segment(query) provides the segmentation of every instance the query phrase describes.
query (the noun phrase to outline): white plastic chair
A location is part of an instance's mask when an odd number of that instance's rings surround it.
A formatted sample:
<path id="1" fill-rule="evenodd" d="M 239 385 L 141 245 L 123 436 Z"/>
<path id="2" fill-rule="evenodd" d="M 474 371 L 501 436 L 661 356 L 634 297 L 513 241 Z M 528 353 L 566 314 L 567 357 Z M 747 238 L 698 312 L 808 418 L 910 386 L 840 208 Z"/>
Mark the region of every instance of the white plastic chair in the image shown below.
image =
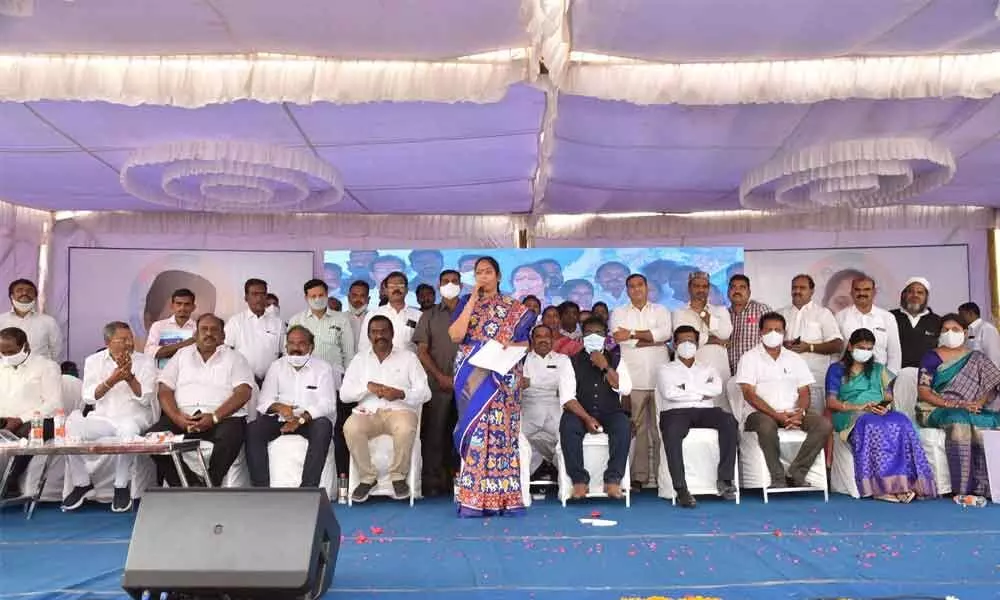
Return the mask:
<path id="1" fill-rule="evenodd" d="M 270 487 L 277 488 L 297 487 L 301 485 L 301 477 L 308 445 L 308 440 L 300 435 L 282 435 L 268 444 L 268 450 L 270 481 Z M 336 498 L 336 485 L 334 444 L 331 442 L 320 480 L 320 487 L 325 488 L 330 498 Z"/>
<path id="2" fill-rule="evenodd" d="M 531 481 L 531 462 L 533 454 L 533 450 L 528 439 L 522 432 L 519 436 L 520 479 L 521 485 L 523 502 L 525 507 L 531 506 L 533 499 L 530 490 L 531 486 L 552 486 L 557 487 L 559 483 L 550 481 Z"/>
<path id="3" fill-rule="evenodd" d="M 387 434 L 383 434 L 369 440 L 369 449 L 373 465 L 377 473 L 376 486 L 371 490 L 370 495 L 387 496 L 393 496 L 392 482 L 389 477 L 388 470 L 393 456 L 393 439 Z M 414 443 L 411 451 L 410 466 L 407 481 L 410 489 L 409 504 L 413 506 L 417 497 L 422 497 L 421 472 L 422 467 L 420 434 L 421 428 L 421 411 L 418 409 Z M 352 454 L 350 462 L 348 477 L 348 505 L 353 506 L 352 493 L 360 481 L 355 460 Z"/>
<path id="4" fill-rule="evenodd" d="M 794 487 L 769 489 L 771 479 L 762 451 L 759 446 L 757 433 L 744 431 L 746 418 L 751 409 L 744 399 L 741 390 L 733 379 L 727 386 L 733 413 L 739 424 L 740 437 L 739 454 L 740 486 L 744 489 L 762 488 L 764 503 L 768 503 L 770 494 L 822 491 L 826 503 L 829 499 L 829 490 L 825 454 L 825 450 L 819 453 L 806 476 L 807 487 Z M 806 435 L 804 431 L 779 429 L 778 433 L 780 458 L 785 469 L 793 461 Z"/>
<path id="5" fill-rule="evenodd" d="M 601 476 L 606 469 L 610 456 L 608 435 L 604 433 L 593 434 L 587 433 L 583 439 L 584 467 L 591 476 L 588 489 L 587 498 L 606 498 L 609 496 L 603 491 L 604 484 Z M 560 441 L 557 445 L 556 452 L 559 485 L 558 492 L 561 503 L 565 507 L 568 499 L 572 496 L 572 482 L 565 467 L 565 462 Z M 630 458 L 627 457 L 621 486 L 626 508 L 630 508 Z M 633 451 L 634 440 L 630 442 L 629 457 Z"/>
<path id="6" fill-rule="evenodd" d="M 718 466 L 720 459 L 720 449 L 717 429 L 692 428 L 684 439 L 682 446 L 686 483 L 689 491 L 693 496 L 704 495 L 718 496 Z M 676 504 L 676 494 L 669 471 L 666 454 L 666 446 L 663 442 L 662 434 L 657 427 L 657 432 L 661 439 L 661 453 L 657 479 L 659 497 L 671 500 L 672 504 Z M 737 454 L 737 458 L 734 462 L 734 484 L 736 488 L 736 504 L 740 504 L 740 480 L 739 459 Z"/>

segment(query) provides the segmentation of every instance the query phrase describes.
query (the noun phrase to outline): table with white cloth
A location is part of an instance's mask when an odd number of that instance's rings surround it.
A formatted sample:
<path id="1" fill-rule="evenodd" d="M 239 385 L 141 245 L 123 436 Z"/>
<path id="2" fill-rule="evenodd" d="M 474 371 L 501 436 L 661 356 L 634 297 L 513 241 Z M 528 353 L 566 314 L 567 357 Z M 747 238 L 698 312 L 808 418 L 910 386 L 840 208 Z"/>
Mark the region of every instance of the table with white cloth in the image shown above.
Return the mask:
<path id="1" fill-rule="evenodd" d="M 30 519 L 42 493 L 51 461 L 55 456 L 76 455 L 170 455 L 178 471 L 184 487 L 188 487 L 188 482 L 181 467 L 182 454 L 189 452 L 196 452 L 203 469 L 207 472 L 207 465 L 200 446 L 200 441 L 196 439 L 180 439 L 157 441 L 120 441 L 111 439 L 76 443 L 57 443 L 54 439 L 38 445 L 13 443 L 0 443 L 0 459 L 22 456 L 44 456 L 45 460 L 37 486 L 32 495 L 0 501 L 0 507 L 16 503 L 26 503 L 27 518 Z M 0 479 L 0 489 L 5 489 L 13 463 L 12 459 L 7 464 Z"/>

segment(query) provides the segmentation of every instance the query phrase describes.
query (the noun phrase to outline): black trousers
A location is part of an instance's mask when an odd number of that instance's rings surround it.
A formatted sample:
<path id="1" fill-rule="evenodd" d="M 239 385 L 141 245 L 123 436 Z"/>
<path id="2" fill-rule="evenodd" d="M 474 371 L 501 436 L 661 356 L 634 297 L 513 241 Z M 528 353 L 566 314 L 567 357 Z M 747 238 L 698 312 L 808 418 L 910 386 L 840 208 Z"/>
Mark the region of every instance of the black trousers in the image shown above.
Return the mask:
<path id="1" fill-rule="evenodd" d="M 422 468 L 422 480 L 424 489 L 447 491 L 448 479 L 452 464 L 452 429 L 449 424 L 454 403 L 454 394 L 450 392 L 437 392 L 433 394 L 430 401 L 423 406 L 421 426 Z"/>
<path id="2" fill-rule="evenodd" d="M 309 440 L 301 477 L 300 487 L 319 487 L 320 481 L 333 435 L 333 424 L 329 419 L 322 417 L 301 425 L 291 434 L 282 434 L 280 430 L 283 424 L 275 415 L 258 415 L 257 419 L 246 425 L 246 454 L 252 487 L 269 487 L 270 483 L 268 444 L 282 435 L 299 435 Z"/>
<path id="3" fill-rule="evenodd" d="M 338 391 L 336 403 L 337 418 L 333 430 L 334 453 L 338 476 L 348 477 L 350 461 L 350 454 L 343 431 L 344 424 L 351 415 L 356 404 L 346 404 L 341 402 Z"/>
<path id="4" fill-rule="evenodd" d="M 631 441 L 631 429 L 629 416 L 622 410 L 614 413 L 593 415 L 609 438 L 609 460 L 603 476 L 604 483 L 620 484 L 623 479 Z M 585 425 L 579 417 L 568 411 L 564 411 L 560 421 L 560 442 L 567 472 L 573 484 L 589 484 L 590 474 L 586 471 L 584 463 L 583 440 L 587 432 Z"/>
<path id="5" fill-rule="evenodd" d="M 662 411 L 659 417 L 659 424 L 667 459 L 668 466 L 674 489 L 678 491 L 687 490 L 682 447 L 683 441 L 691 428 L 713 429 L 718 431 L 720 454 L 720 461 L 718 467 L 718 480 L 729 482 L 734 481 L 734 468 L 738 443 L 738 423 L 732 415 L 717 407 L 709 408 L 680 408 Z"/>
<path id="6" fill-rule="evenodd" d="M 220 487 L 225 476 L 236 459 L 244 443 L 246 426 L 246 417 L 229 417 L 221 420 L 219 424 L 207 431 L 196 433 L 189 433 L 182 430 L 163 413 L 160 420 L 148 431 L 152 432 L 167 431 L 177 434 L 183 434 L 186 439 L 195 439 L 213 442 L 213 449 L 208 465 L 208 473 L 213 487 Z M 151 456 L 157 468 L 158 481 L 162 483 L 164 479 L 171 487 L 181 487 L 181 480 L 170 456 Z M 201 478 L 192 471 L 182 459 L 181 464 L 190 485 L 195 486 L 201 484 Z"/>
<path id="7" fill-rule="evenodd" d="M 8 486 L 18 487 L 20 479 L 29 467 L 31 460 L 35 457 L 29 456 L 15 456 L 12 460 L 11 470 L 9 475 Z M 43 422 L 43 440 L 51 440 L 54 436 L 54 422 L 52 418 L 46 418 Z M 11 432 L 19 438 L 28 438 L 31 430 L 31 422 L 24 422 L 21 426 Z M 6 428 L 6 419 L 0 419 L 0 428 Z M 4 491 L 0 489 L 0 494 Z"/>

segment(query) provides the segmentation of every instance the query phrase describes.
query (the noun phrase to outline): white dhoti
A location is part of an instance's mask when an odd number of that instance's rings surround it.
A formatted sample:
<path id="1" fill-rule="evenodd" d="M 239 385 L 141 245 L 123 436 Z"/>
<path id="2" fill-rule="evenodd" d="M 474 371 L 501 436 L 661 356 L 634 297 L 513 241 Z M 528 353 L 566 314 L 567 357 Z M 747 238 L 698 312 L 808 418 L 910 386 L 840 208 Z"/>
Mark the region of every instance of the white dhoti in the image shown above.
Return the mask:
<path id="1" fill-rule="evenodd" d="M 69 439 L 78 439 L 82 441 L 93 441 L 110 438 L 125 440 L 136 436 L 140 433 L 141 425 L 135 419 L 127 417 L 113 418 L 91 413 L 84 417 L 81 411 L 77 410 L 70 414 L 66 422 L 66 434 Z M 67 458 L 66 475 L 75 487 L 91 485 L 90 476 L 86 467 L 85 457 L 80 455 L 68 455 Z M 114 457 L 115 463 L 114 488 L 128 488 L 135 456 L 131 455 L 118 455 Z"/>
<path id="2" fill-rule="evenodd" d="M 522 407 L 521 430 L 530 443 L 532 450 L 530 469 L 532 474 L 541 466 L 543 459 L 554 465 L 555 461 L 555 451 L 559 436 L 559 426 L 563 410 L 555 394 L 549 399 L 530 398 L 526 396 L 522 396 Z"/>

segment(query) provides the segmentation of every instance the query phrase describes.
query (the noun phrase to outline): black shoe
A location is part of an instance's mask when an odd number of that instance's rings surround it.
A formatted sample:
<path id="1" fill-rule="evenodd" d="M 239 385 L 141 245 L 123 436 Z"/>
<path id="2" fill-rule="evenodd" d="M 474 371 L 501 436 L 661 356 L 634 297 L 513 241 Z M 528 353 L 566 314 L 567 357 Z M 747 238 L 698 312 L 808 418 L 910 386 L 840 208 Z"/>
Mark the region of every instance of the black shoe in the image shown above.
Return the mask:
<path id="1" fill-rule="evenodd" d="M 719 481 L 718 484 L 719 495 L 726 500 L 735 501 L 737 496 L 737 490 L 732 481 Z"/>
<path id="2" fill-rule="evenodd" d="M 393 493 L 393 498 L 397 500 L 404 500 L 410 498 L 410 488 L 405 480 L 392 481 Z"/>
<path id="3" fill-rule="evenodd" d="M 356 486 L 351 496 L 352 503 L 364 503 L 369 497 L 370 493 L 375 486 L 375 483 L 366 483 L 362 482 Z"/>
<path id="4" fill-rule="evenodd" d="M 94 489 L 92 483 L 85 486 L 75 486 L 69 495 L 64 498 L 61 505 L 61 510 L 65 512 L 76 510 L 84 503 L 86 495 Z"/>
<path id="5" fill-rule="evenodd" d="M 783 489 L 789 487 L 788 483 L 786 478 L 777 479 L 773 477 L 771 483 L 768 487 L 768 489 Z"/>
<path id="6" fill-rule="evenodd" d="M 697 505 L 695 498 L 691 495 L 687 489 L 677 490 L 676 503 L 683 508 L 695 508 Z"/>
<path id="7" fill-rule="evenodd" d="M 114 491 L 113 499 L 111 509 L 113 513 L 121 513 L 128 512 L 132 509 L 133 501 L 130 491 L 130 486 L 120 488 L 116 487 Z"/>
<path id="8" fill-rule="evenodd" d="M 630 492 L 633 494 L 640 493 L 642 489 L 644 484 L 637 480 L 632 480 L 630 487 Z"/>

